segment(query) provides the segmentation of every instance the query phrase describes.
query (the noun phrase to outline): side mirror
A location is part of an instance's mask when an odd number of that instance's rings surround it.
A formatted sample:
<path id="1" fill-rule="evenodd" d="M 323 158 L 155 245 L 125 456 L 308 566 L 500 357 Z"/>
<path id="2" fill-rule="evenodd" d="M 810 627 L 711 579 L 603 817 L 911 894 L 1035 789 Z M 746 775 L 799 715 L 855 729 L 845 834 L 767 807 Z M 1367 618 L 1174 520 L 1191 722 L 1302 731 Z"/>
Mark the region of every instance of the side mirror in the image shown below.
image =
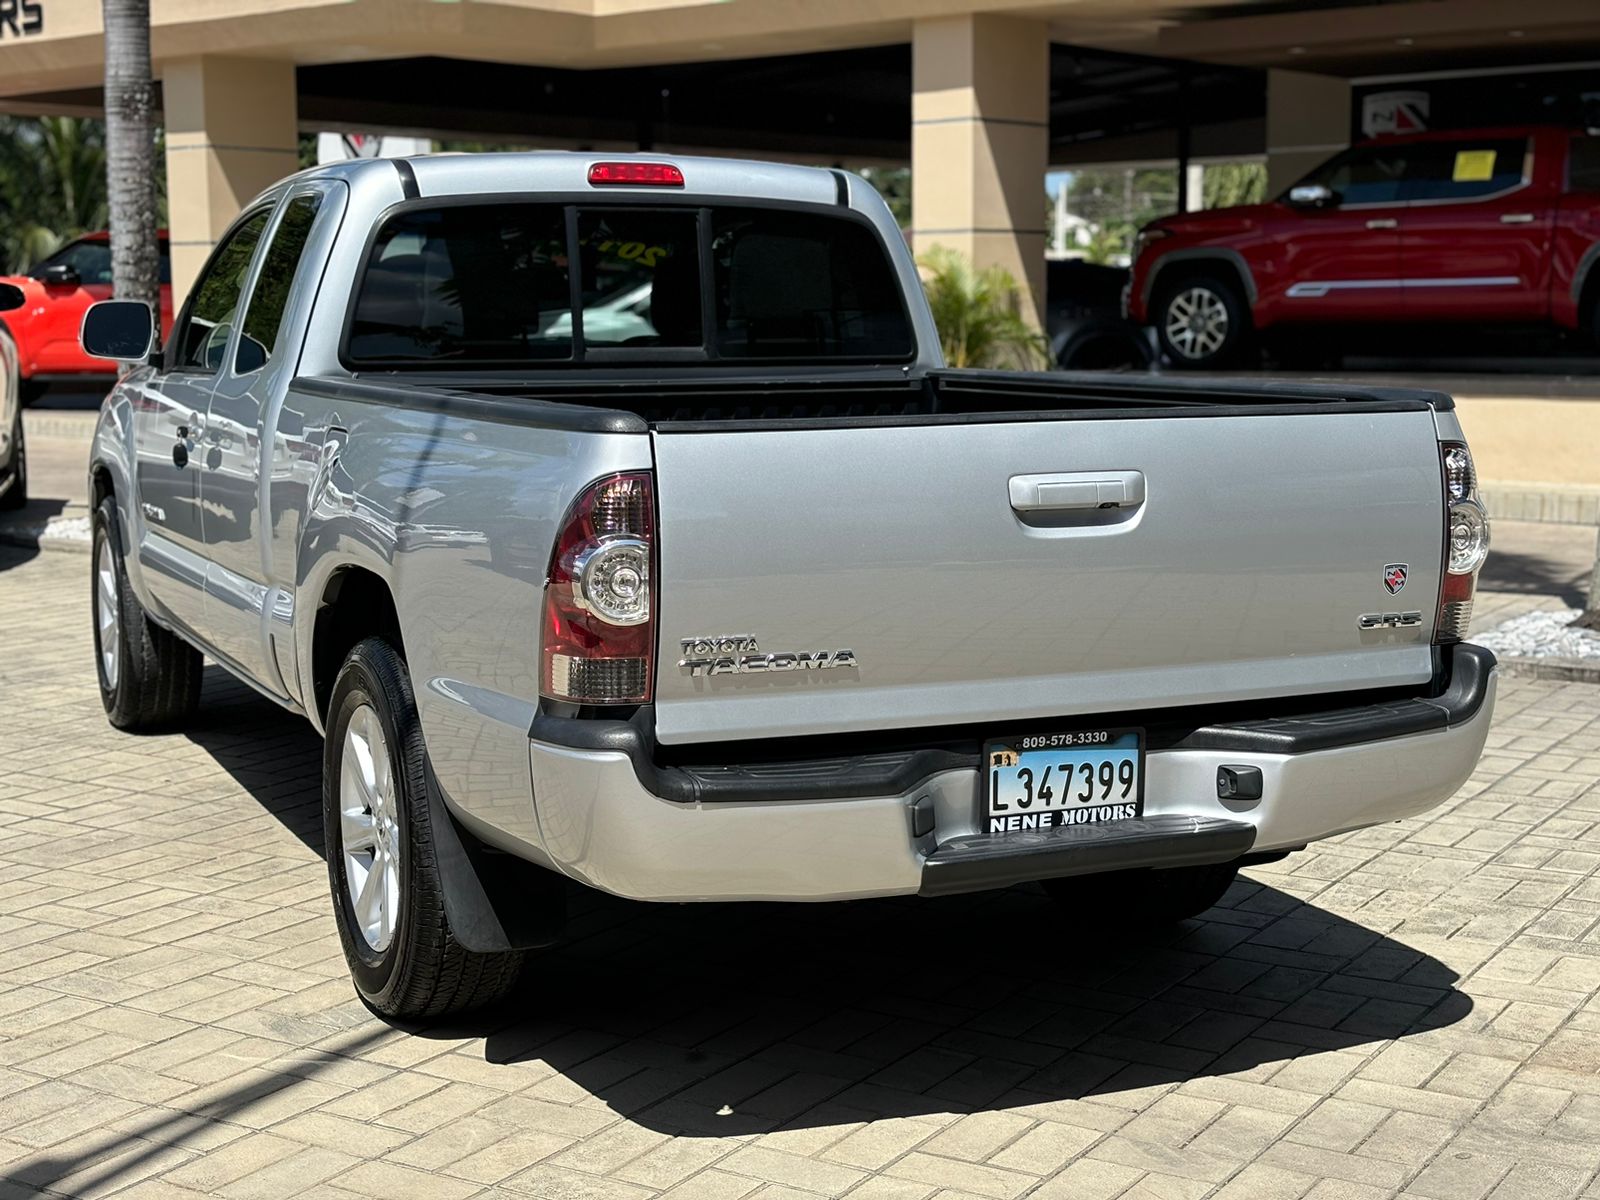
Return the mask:
<path id="1" fill-rule="evenodd" d="M 11 311 L 23 307 L 27 301 L 23 290 L 15 285 L 6 283 L 0 283 L 0 312 Z"/>
<path id="2" fill-rule="evenodd" d="M 58 263 L 46 267 L 39 278 L 47 286 L 66 286 L 75 287 L 80 285 L 81 277 L 76 268 L 67 263 Z"/>
<path id="3" fill-rule="evenodd" d="M 1292 207 L 1316 209 L 1336 207 L 1340 200 L 1338 193 L 1324 184 L 1301 184 L 1293 187 L 1288 192 L 1287 201 Z"/>
<path id="4" fill-rule="evenodd" d="M 93 357 L 131 363 L 147 360 L 154 338 L 154 324 L 150 308 L 144 302 L 127 300 L 106 300 L 91 305 L 85 314 L 80 333 L 80 341 L 85 352 Z"/>

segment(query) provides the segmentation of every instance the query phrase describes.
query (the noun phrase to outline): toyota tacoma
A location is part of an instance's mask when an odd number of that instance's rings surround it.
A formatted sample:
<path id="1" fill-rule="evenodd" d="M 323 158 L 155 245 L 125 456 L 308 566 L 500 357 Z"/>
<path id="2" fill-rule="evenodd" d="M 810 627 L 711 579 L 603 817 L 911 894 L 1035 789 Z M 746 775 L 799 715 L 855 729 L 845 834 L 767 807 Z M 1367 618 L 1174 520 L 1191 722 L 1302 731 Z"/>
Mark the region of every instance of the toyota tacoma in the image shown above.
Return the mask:
<path id="1" fill-rule="evenodd" d="M 326 855 L 336 922 L 359 995 L 382 1014 L 424 1018 L 497 1000 L 514 985 L 527 952 L 560 938 L 566 881 L 647 901 L 815 901 L 970 892 L 1032 881 L 1104 926 L 1184 919 L 1215 903 L 1241 866 L 1441 803 L 1478 762 L 1494 704 L 1494 658 L 1463 640 L 1489 533 L 1462 432 L 1447 395 L 1380 388 L 948 370 L 902 234 L 870 184 L 837 170 L 701 159 L 545 153 L 341 162 L 294 175 L 251 202 L 216 246 L 159 353 L 145 305 L 106 300 L 85 319 L 85 348 L 129 366 L 101 411 L 91 457 L 95 666 L 110 723 L 128 731 L 177 725 L 196 712 L 204 655 L 322 732 Z"/>

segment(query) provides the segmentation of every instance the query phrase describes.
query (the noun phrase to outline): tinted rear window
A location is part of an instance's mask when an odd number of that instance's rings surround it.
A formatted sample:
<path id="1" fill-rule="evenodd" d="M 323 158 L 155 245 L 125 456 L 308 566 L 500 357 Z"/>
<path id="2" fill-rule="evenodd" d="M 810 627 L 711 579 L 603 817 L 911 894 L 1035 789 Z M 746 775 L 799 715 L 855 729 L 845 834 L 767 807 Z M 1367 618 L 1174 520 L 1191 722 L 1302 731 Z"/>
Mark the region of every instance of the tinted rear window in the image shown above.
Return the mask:
<path id="1" fill-rule="evenodd" d="M 573 207 L 498 203 L 413 209 L 390 218 L 380 230 L 357 290 L 344 359 L 353 366 L 486 368 L 597 357 L 612 362 L 661 358 L 747 361 L 897 360 L 914 354 L 914 339 L 893 265 L 874 229 L 850 217 L 764 208 L 585 204 Z M 582 310 L 575 335 L 572 309 Z"/>
<path id="2" fill-rule="evenodd" d="M 719 355 L 746 359 L 835 358 L 901 358 L 911 355 L 913 343 L 898 284 L 875 234 L 864 225 L 807 213 L 756 209 L 722 209 L 714 212 L 712 254 L 716 309 L 716 344 Z"/>
<path id="3" fill-rule="evenodd" d="M 564 215 L 558 206 L 505 205 L 412 210 L 389 219 L 380 231 L 361 281 L 348 340 L 347 356 L 352 362 L 454 366 L 509 366 L 571 357 L 572 345 Z"/>

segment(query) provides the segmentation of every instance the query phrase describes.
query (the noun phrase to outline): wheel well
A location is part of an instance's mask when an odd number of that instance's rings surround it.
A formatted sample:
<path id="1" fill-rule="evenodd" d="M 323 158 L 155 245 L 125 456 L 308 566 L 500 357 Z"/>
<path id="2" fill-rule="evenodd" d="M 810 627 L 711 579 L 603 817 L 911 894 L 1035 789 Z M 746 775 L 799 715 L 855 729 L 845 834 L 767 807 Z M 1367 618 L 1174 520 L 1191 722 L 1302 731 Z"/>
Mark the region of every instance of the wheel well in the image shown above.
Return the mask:
<path id="1" fill-rule="evenodd" d="M 1597 261 L 1586 273 L 1578 304 L 1578 318 L 1580 331 L 1595 332 L 1596 309 L 1600 304 L 1600 261 Z"/>
<path id="2" fill-rule="evenodd" d="M 98 508 L 102 500 L 115 494 L 114 483 L 109 469 L 101 463 L 96 463 L 91 469 L 91 490 L 90 507 L 91 513 Z"/>
<path id="3" fill-rule="evenodd" d="M 1185 281 L 1199 277 L 1212 277 L 1234 285 L 1247 315 L 1251 310 L 1250 290 L 1237 265 L 1225 257 L 1185 258 L 1162 268 L 1154 279 L 1151 293 L 1153 304 L 1159 304 L 1164 297 Z"/>
<path id="4" fill-rule="evenodd" d="M 312 638 L 312 684 L 317 713 L 325 717 L 337 674 L 350 650 L 367 636 L 383 636 L 404 656 L 397 611 L 389 587 L 380 577 L 362 568 L 347 567 L 336 570 L 324 588 L 315 617 Z"/>

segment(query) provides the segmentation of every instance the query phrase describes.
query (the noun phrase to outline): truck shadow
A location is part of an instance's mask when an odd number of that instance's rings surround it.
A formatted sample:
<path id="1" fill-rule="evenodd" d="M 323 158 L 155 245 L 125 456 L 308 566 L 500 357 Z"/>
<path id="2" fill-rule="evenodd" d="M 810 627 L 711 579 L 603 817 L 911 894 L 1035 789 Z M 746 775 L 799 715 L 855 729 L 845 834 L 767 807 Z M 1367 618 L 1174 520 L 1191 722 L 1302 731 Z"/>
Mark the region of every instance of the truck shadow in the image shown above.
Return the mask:
<path id="1" fill-rule="evenodd" d="M 618 1112 L 660 1133 L 720 1135 L 1099 1098 L 1117 1107 L 1144 1106 L 1128 1094 L 1209 1077 L 1261 1082 L 1306 1055 L 1357 1047 L 1459 1022 L 1473 1007 L 1448 966 L 1255 878 L 1244 878 L 1203 918 L 1155 933 L 1108 938 L 1098 931 L 1106 914 L 1064 912 L 1035 886 L 944 900 L 884 900 L 824 905 L 647 905 L 585 895 L 562 947 L 533 959 L 518 1007 L 529 1016 L 490 1018 L 423 1036 L 481 1033 L 487 1062 L 541 1061 Z M 1302 1089 L 1322 1095 L 1364 1059 L 1324 1057 L 1301 1065 Z"/>
<path id="2" fill-rule="evenodd" d="M 1144 1107 L 1149 1090 L 1211 1079 L 1221 1099 L 1271 1079 L 1280 1103 L 1329 1094 L 1366 1056 L 1332 1054 L 1455 1024 L 1473 1011 L 1453 969 L 1422 952 L 1291 894 L 1293 858 L 1240 879 L 1216 909 L 1162 932 L 1107 937 L 1103 912 L 1065 912 L 1035 886 L 940 900 L 904 898 L 810 905 L 753 904 L 659 905 L 631 902 L 570 886 L 568 935 L 560 946 L 530 955 L 520 993 L 496 1010 L 408 1032 L 443 1041 L 477 1037 L 489 1064 L 541 1064 L 550 1070 L 550 1098 L 572 1104 L 586 1094 L 645 1128 L 681 1136 L 727 1136 L 906 1117 L 1090 1101 L 1077 1120 L 1092 1120 L 1097 1106 Z M 320 742 L 310 727 L 208 668 L 205 709 L 189 736 L 309 848 L 322 852 L 319 788 Z"/>

